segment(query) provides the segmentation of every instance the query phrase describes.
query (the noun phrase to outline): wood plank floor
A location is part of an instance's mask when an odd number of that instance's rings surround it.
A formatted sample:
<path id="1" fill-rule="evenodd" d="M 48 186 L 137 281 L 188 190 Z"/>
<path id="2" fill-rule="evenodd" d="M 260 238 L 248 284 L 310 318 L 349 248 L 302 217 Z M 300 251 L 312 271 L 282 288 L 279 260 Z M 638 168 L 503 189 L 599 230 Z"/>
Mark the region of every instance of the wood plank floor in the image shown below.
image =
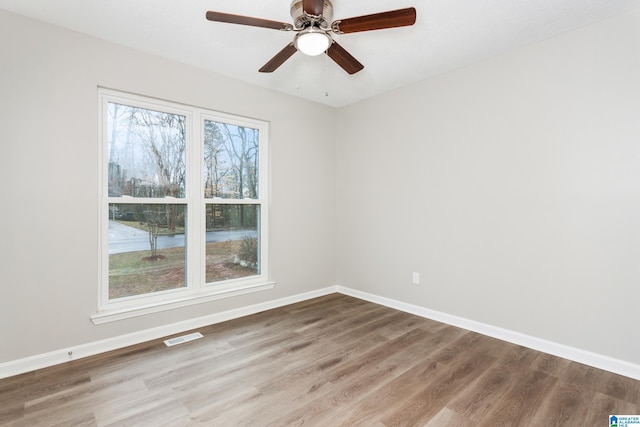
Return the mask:
<path id="1" fill-rule="evenodd" d="M 328 426 L 607 426 L 609 414 L 640 414 L 640 382 L 454 327 L 339 294 L 331 295 L 199 329 L 205 338 L 168 348 L 159 340 L 33 372 L 0 380 L 0 426 L 286 426 L 291 425 Z"/>

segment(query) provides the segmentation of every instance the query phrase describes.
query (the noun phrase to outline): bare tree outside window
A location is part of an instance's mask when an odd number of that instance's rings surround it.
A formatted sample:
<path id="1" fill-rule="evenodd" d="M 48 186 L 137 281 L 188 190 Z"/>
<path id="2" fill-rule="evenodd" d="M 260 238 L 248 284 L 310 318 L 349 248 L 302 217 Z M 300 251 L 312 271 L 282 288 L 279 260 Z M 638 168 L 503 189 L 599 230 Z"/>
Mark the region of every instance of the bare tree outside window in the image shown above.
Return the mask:
<path id="1" fill-rule="evenodd" d="M 205 119 L 204 124 L 204 161 L 205 169 L 204 184 L 205 192 L 204 196 L 209 198 L 214 197 L 222 197 L 223 193 L 223 180 L 230 174 L 230 169 L 226 158 L 222 135 L 216 123 Z"/>
<path id="2" fill-rule="evenodd" d="M 110 120 L 108 120 L 109 150 L 109 166 L 114 171 L 109 181 L 109 195 L 162 198 L 166 196 L 184 198 L 185 186 L 186 116 L 167 113 L 113 103 L 108 103 L 108 109 Z"/>
<path id="3" fill-rule="evenodd" d="M 205 120 L 204 159 L 206 165 L 205 186 L 205 197 L 214 197 L 240 199 L 247 198 L 254 199 L 258 198 L 258 183 L 259 171 L 258 165 L 259 133 L 256 129 Z"/>
<path id="4" fill-rule="evenodd" d="M 165 206 L 148 205 L 143 212 L 144 222 L 147 228 L 149 238 L 150 250 L 150 256 L 142 259 L 151 261 L 164 258 L 162 255 L 158 255 L 158 239 L 160 226 L 164 221 L 166 224 L 166 211 L 162 212 Z"/>
<path id="5" fill-rule="evenodd" d="M 109 290 L 110 298 L 118 298 L 186 287 L 185 274 L 185 228 L 186 206 L 178 204 L 169 205 L 161 204 L 135 204 L 119 203 L 110 205 L 110 210 L 117 219 L 109 221 Z M 168 223 L 168 211 L 175 215 L 175 231 L 170 230 Z"/>
<path id="6" fill-rule="evenodd" d="M 147 198 L 158 199 L 168 197 L 178 199 L 185 197 L 186 160 L 186 116 L 115 103 L 107 103 L 108 162 L 109 168 L 108 194 L 112 197 L 131 199 L 131 205 L 125 203 L 114 205 L 110 208 L 110 259 L 110 296 L 114 298 L 183 287 L 185 287 L 184 206 L 175 203 L 137 204 L 134 200 Z M 142 245 L 141 233 L 147 233 L 146 250 Z"/>
<path id="7" fill-rule="evenodd" d="M 234 199 L 257 199 L 259 183 L 259 133 L 257 129 L 227 123 L 204 120 L 204 155 L 205 173 L 204 178 L 205 198 Z M 259 274 L 258 206 L 254 204 L 207 204 L 206 213 L 207 240 L 206 269 L 206 281 L 210 283 L 218 280 L 231 279 Z M 220 236 L 230 236 L 223 242 L 213 243 L 208 240 L 220 240 Z"/>

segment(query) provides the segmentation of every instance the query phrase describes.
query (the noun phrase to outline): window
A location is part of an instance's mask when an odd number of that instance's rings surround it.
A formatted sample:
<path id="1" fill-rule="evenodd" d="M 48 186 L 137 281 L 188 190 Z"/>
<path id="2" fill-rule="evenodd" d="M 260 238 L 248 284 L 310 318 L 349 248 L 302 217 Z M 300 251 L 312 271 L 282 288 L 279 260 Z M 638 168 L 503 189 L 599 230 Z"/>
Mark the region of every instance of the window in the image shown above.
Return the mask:
<path id="1" fill-rule="evenodd" d="M 267 124 L 260 121 L 232 116 L 198 108 L 106 90 L 99 90 L 102 155 L 100 163 L 102 185 L 100 291 L 98 311 L 93 317 L 95 324 L 211 299 L 273 287 L 267 276 Z"/>

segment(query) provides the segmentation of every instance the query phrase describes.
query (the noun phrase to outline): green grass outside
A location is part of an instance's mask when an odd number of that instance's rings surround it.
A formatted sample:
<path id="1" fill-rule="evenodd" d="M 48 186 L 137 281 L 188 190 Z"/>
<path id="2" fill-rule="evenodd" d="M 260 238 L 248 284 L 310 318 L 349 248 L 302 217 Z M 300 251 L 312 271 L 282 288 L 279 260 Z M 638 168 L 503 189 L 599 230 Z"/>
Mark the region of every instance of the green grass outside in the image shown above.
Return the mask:
<path id="1" fill-rule="evenodd" d="M 149 250 L 109 255 L 109 261 L 110 270 L 109 277 L 109 293 L 110 299 L 180 288 L 185 286 L 184 247 L 179 248 L 159 249 L 156 253 L 162 257 L 156 260 L 144 260 L 151 255 Z M 243 267 L 233 262 L 240 249 L 240 241 L 229 241 L 225 242 L 215 242 L 206 244 L 206 283 L 255 275 L 256 269 L 248 267 Z"/>

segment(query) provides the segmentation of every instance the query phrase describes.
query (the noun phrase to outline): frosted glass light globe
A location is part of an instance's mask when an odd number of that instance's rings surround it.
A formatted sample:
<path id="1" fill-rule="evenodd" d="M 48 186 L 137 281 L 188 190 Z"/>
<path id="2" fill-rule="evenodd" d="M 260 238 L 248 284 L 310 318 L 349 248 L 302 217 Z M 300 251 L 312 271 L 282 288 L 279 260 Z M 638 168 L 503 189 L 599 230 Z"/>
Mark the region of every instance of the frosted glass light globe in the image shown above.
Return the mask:
<path id="1" fill-rule="evenodd" d="M 316 30 L 312 27 L 304 30 L 297 34 L 294 40 L 294 45 L 301 53 L 311 56 L 316 56 L 326 51 L 329 47 L 331 43 L 330 37 L 324 32 Z"/>

